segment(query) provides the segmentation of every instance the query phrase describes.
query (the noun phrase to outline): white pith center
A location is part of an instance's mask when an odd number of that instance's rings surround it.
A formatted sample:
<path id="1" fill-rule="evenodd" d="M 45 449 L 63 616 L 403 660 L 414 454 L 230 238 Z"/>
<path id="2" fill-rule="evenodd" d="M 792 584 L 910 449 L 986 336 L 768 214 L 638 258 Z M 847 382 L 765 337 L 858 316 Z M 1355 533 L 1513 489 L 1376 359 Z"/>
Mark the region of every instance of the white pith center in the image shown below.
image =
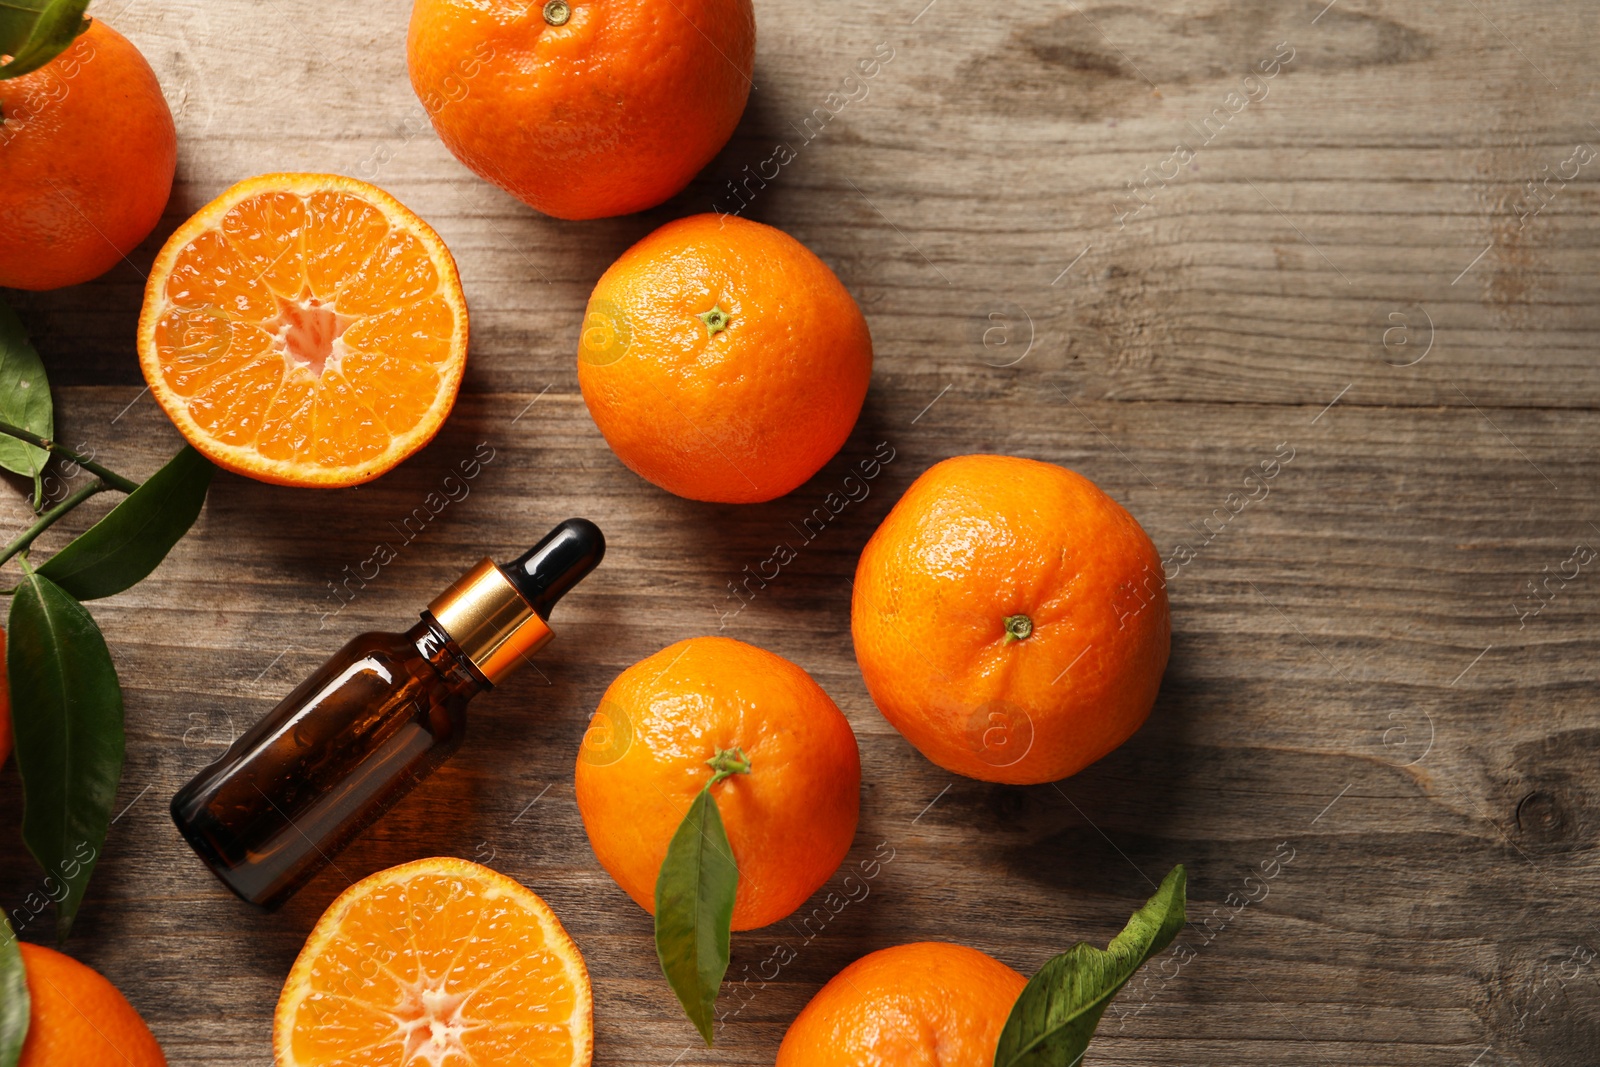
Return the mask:
<path id="1" fill-rule="evenodd" d="M 439 1067 L 452 1056 L 468 1062 L 473 1062 L 462 1042 L 462 1037 L 479 1025 L 465 1016 L 464 1009 L 469 993 L 448 992 L 442 981 L 433 981 L 423 978 L 408 990 L 405 1001 L 392 1015 L 404 1042 L 403 1065 L 427 1064 L 431 1067 Z"/>
<path id="2" fill-rule="evenodd" d="M 294 364 L 305 367 L 318 379 L 330 363 L 337 366 L 339 356 L 343 351 L 342 334 L 354 320 L 340 315 L 330 306 L 306 292 L 297 300 L 278 299 L 280 315 L 270 326 L 277 348 Z"/>

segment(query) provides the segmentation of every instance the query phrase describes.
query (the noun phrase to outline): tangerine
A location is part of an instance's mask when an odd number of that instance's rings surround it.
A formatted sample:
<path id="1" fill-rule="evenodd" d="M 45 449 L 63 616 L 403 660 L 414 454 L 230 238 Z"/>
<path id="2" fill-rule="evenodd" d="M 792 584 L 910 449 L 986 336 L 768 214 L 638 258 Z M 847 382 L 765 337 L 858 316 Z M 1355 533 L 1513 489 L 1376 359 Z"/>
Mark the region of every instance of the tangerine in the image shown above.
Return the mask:
<path id="1" fill-rule="evenodd" d="M 541 212 L 565 219 L 591 219 L 640 211 L 663 202 L 681 190 L 720 150 L 738 125 L 752 84 L 756 26 L 750 0 L 677 0 L 662 4 L 614 0 L 550 0 L 544 4 L 509 0 L 415 0 L 406 45 L 411 82 L 444 145 L 470 169 Z"/>
<path id="2" fill-rule="evenodd" d="M 148 280 L 138 334 L 139 360 L 153 395 L 187 440 L 219 467 L 263 481 L 289 485 L 329 487 L 359 484 L 387 471 L 432 440 L 455 401 L 467 354 L 468 312 L 453 257 L 433 229 L 382 189 L 336 174 L 268 174 L 237 183 L 179 227 L 157 256 Z"/>
<path id="3" fill-rule="evenodd" d="M 352 885 L 329 906 L 310 934 L 283 987 L 274 1017 L 273 1045 L 277 1067 L 375 1067 L 405 1064 L 470 1064 L 476 1067 L 587 1067 L 592 1057 L 592 991 L 583 958 L 551 909 L 538 896 L 510 878 L 469 861 L 444 857 L 418 860 L 376 873 Z"/>
<path id="4" fill-rule="evenodd" d="M 829 981 L 812 999 L 788 1028 L 777 1055 L 776 1067 L 857 1067 L 862 1064 L 893 1064 L 897 1067 L 938 1067 L 943 1064 L 982 1065 L 993 1063 L 1001 1032 L 1027 980 L 1018 972 L 978 950 L 944 942 L 921 942 L 883 949 L 858 959 Z"/>
<path id="5" fill-rule="evenodd" d="M 62 53 L 38 69 L 0 84 L 0 286 L 42 291 L 85 282 L 105 272 L 135 249 L 159 222 L 170 193 L 176 162 L 176 133 L 173 119 L 154 72 L 136 47 L 101 19 L 95 19 Z"/>
<path id="6" fill-rule="evenodd" d="M 128 1001 L 106 978 L 87 966 L 55 950 L 28 943 L 18 943 L 24 963 L 31 1005 L 29 1027 L 17 1067 L 165 1067 L 167 1061 L 151 1031 Z"/>
<path id="7" fill-rule="evenodd" d="M 884 716 L 924 755 L 947 770 L 988 781 L 1035 785 L 1069 776 L 1117 748 L 1143 724 L 1154 703 L 1170 649 L 1170 616 L 1160 556 L 1137 520 L 1089 480 L 1054 464 L 1007 456 L 971 455 L 944 460 L 924 472 L 897 502 L 862 552 L 856 572 L 851 615 L 855 653 L 869 691 Z"/>
<path id="8" fill-rule="evenodd" d="M 670 222 L 631 247 L 603 274 L 590 297 L 579 347 L 578 380 L 589 411 L 619 460 L 643 478 L 677 495 L 697 500 L 733 503 L 763 502 L 790 492 L 815 474 L 845 443 L 860 413 L 872 371 L 872 342 L 861 310 L 830 269 L 799 242 L 775 228 L 738 218 L 706 214 Z"/>
<path id="9" fill-rule="evenodd" d="M 859 814 L 860 764 L 855 736 L 846 718 L 816 682 L 799 666 L 770 652 L 726 637 L 700 637 L 678 642 L 622 671 L 605 693 L 580 750 L 575 777 L 577 803 L 595 855 L 621 888 L 653 915 L 657 877 L 673 835 L 693 800 L 713 774 L 705 762 L 721 751 L 739 749 L 751 768 L 716 785 L 712 791 L 740 874 L 731 927 L 739 931 L 768 925 L 792 913 L 835 872 L 852 844 Z"/>

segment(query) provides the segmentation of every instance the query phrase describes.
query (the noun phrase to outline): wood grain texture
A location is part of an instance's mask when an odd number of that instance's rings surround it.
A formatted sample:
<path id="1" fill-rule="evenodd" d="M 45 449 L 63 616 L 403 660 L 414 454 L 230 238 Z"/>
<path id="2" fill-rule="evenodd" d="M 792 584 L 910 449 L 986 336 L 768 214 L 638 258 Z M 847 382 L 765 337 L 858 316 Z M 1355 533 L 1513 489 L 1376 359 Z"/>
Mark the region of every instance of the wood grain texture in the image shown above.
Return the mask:
<path id="1" fill-rule="evenodd" d="M 1175 861 L 1190 865 L 1192 927 L 1107 1016 L 1088 1061 L 1103 1064 L 1590 1065 L 1600 1044 L 1600 776 L 1600 579 L 1588 568 L 1534 616 L 1525 589 L 1600 535 L 1597 161 L 1532 202 L 1525 191 L 1599 138 L 1592 12 L 1572 0 L 1356 0 L 960 5 L 951 0 L 758 5 L 757 91 L 735 140 L 685 194 L 646 215 L 577 225 L 541 218 L 465 172 L 428 130 L 405 78 L 401 0 L 133 0 L 96 9 L 146 51 L 180 126 L 179 182 L 162 228 L 130 261 L 90 286 L 13 298 L 56 381 L 61 435 L 142 476 L 178 442 L 139 384 L 131 347 L 142 276 L 161 238 L 235 179 L 273 169 L 332 170 L 376 180 L 429 220 L 457 254 L 473 313 L 473 346 L 463 398 L 437 442 L 376 484 L 337 493 L 284 490 L 221 474 L 197 529 L 147 582 L 95 606 L 128 692 L 129 752 L 118 819 L 70 949 L 128 991 L 177 1066 L 270 1064 L 270 1010 L 306 931 L 347 880 L 429 853 L 483 859 L 546 896 L 583 949 L 595 978 L 598 1064 L 770 1063 L 786 1024 L 830 975 L 865 951 L 914 939 L 958 939 L 1027 972 L 1079 938 L 1104 944 Z M 1192 552 L 1173 580 L 1174 656 L 1154 716 L 1132 742 L 1071 780 L 1023 790 L 952 778 L 918 756 L 872 708 L 849 647 L 849 581 L 858 551 L 899 493 L 933 461 L 972 450 L 1030 455 L 1079 469 L 1131 509 L 1166 555 Z M 832 914 L 825 889 L 794 921 L 736 937 L 718 1049 L 702 1050 L 656 968 L 647 918 L 593 861 L 572 797 L 571 768 L 588 714 L 621 668 L 681 637 L 721 631 L 804 665 L 845 709 L 863 745 L 863 820 L 849 865 L 887 856 L 866 898 Z M 745 212 L 791 231 L 836 269 L 868 314 L 878 358 L 863 420 L 835 462 L 790 497 L 747 509 L 694 504 L 659 493 L 620 467 L 589 420 L 575 386 L 575 333 L 591 283 L 626 245 L 669 218 L 731 204 L 726 187 L 782 140 L 797 153 Z M 351 633 L 397 626 L 483 553 L 506 554 L 571 513 L 594 518 L 612 541 L 605 566 L 556 615 L 558 638 L 539 664 L 479 703 L 461 753 L 276 916 L 259 916 L 225 894 L 181 843 L 164 810 L 174 790 Z M 883 441 L 896 453 L 879 478 L 742 611 L 727 589 Z M 342 608 L 330 590 L 482 441 L 496 451 L 479 478 Z M 19 786 L 0 772 L 0 902 L 15 908 L 39 879 L 18 838 Z M 881 42 L 895 57 L 808 141 L 804 123 Z M 1268 496 L 1228 515 L 1247 467 L 1292 449 Z M 752 978 L 778 944 L 795 954 L 772 982 Z M 15 482 L 0 509 L 4 532 L 27 519 Z"/>

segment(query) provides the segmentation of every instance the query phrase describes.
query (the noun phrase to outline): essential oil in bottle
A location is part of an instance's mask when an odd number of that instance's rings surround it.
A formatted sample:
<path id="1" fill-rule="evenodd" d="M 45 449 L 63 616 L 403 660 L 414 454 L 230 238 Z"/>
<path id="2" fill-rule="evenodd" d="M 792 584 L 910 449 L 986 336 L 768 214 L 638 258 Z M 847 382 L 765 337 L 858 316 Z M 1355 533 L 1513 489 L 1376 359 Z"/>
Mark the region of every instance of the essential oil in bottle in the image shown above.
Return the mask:
<path id="1" fill-rule="evenodd" d="M 366 633 L 351 640 L 174 797 L 170 811 L 179 831 L 219 878 L 242 899 L 270 909 L 279 906 L 330 862 L 353 838 L 406 795 L 461 745 L 468 700 L 493 686 L 553 636 L 547 622 L 551 607 L 599 563 L 606 548 L 601 530 L 586 519 L 568 519 L 521 557 L 503 567 L 486 558 L 436 599 L 407 633 Z"/>

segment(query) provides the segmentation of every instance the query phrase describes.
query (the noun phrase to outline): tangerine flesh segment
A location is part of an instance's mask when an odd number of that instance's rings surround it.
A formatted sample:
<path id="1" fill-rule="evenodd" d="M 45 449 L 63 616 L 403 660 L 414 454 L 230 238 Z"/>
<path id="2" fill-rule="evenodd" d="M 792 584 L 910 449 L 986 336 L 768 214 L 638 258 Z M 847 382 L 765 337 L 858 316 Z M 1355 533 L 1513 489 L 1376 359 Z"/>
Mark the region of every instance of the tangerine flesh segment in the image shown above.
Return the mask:
<path id="1" fill-rule="evenodd" d="M 530 1064 L 552 1067 L 587 1067 L 592 1046 L 591 995 L 581 957 L 544 902 L 509 879 L 461 860 L 423 860 L 374 875 L 346 891 L 318 923 L 286 983 L 277 1013 L 275 1043 L 281 1067 L 307 1067 L 331 1063 L 393 1067 L 491 1067 Z"/>
<path id="2" fill-rule="evenodd" d="M 186 310 L 174 307 L 166 311 L 158 321 L 155 328 L 156 343 L 171 364 L 199 364 L 219 358 L 228 351 L 231 339 L 229 335 L 232 322 L 216 310 L 208 308 Z"/>
<path id="3" fill-rule="evenodd" d="M 475 898 L 461 881 L 431 875 L 409 879 L 403 886 L 404 898 L 407 905 L 408 957 L 414 977 L 426 981 L 453 978 L 465 986 L 467 974 L 463 969 L 481 956 L 493 959 L 497 967 L 511 961 L 503 944 L 495 945 L 492 951 L 473 942 L 483 925 L 492 925 L 505 915 L 504 909 L 496 903 Z M 453 992 L 459 996 L 464 989 L 458 988 Z"/>
<path id="4" fill-rule="evenodd" d="M 157 339 L 171 355 L 165 378 L 173 391 L 183 397 L 193 397 L 218 378 L 241 368 L 270 350 L 273 337 L 260 327 L 226 319 L 210 311 L 185 312 L 173 310 L 157 326 Z"/>
<path id="5" fill-rule="evenodd" d="M 494 1027 L 479 1029 L 463 1036 L 462 1044 L 471 1064 L 491 1063 L 524 1064 L 540 1067 L 570 1064 L 574 1058 L 572 1038 L 563 1030 L 522 1024 L 512 1025 L 501 1024 Z"/>
<path id="6" fill-rule="evenodd" d="M 272 291 L 219 230 L 210 230 L 202 234 L 181 252 L 167 279 L 166 296 L 172 306 L 184 309 L 214 309 L 230 317 L 263 325 L 276 317 L 278 310 L 277 302 Z"/>
<path id="7" fill-rule="evenodd" d="M 362 352 L 347 352 L 340 365 L 347 371 L 354 400 L 377 416 L 390 430 L 399 431 L 417 423 L 438 388 L 438 374 L 432 367 L 385 355 Z"/>
<path id="8" fill-rule="evenodd" d="M 299 298 L 307 286 L 304 265 L 305 202 L 299 197 L 287 192 L 271 192 L 249 197 L 224 214 L 220 227 L 230 246 L 239 253 L 247 268 L 280 298 Z"/>
<path id="9" fill-rule="evenodd" d="M 376 207 L 351 195 L 330 191 L 313 193 L 307 200 L 307 218 L 305 269 L 311 295 L 326 301 L 334 298 L 347 279 L 365 263 L 389 229 L 388 222 Z"/>
<path id="10" fill-rule="evenodd" d="M 198 421 L 204 422 L 201 412 L 209 406 L 197 399 L 198 395 L 206 390 L 218 379 L 229 375 L 247 365 L 254 358 L 248 354 L 228 354 L 218 357 L 196 362 L 189 366 L 175 367 L 167 377 L 175 393 L 190 399 L 190 410 Z"/>
<path id="11" fill-rule="evenodd" d="M 227 444 L 243 444 L 254 440 L 258 435 L 265 413 L 282 384 L 282 359 L 270 353 L 247 361 L 240 367 L 216 378 L 190 398 L 189 409 L 196 422 L 220 441 Z"/>
<path id="12" fill-rule="evenodd" d="M 451 334 L 454 327 L 454 313 L 441 297 L 434 295 L 415 303 L 402 306 L 358 321 L 349 327 L 342 336 L 346 348 L 365 352 L 380 353 L 421 363 L 441 363 L 450 358 Z"/>
<path id="13" fill-rule="evenodd" d="M 413 303 L 434 292 L 438 285 L 438 273 L 421 242 L 412 234 L 391 232 L 387 234 L 366 260 L 347 280 L 338 295 L 338 306 L 343 314 L 354 316 L 377 315 L 395 306 Z"/>
<path id="14" fill-rule="evenodd" d="M 312 417 L 314 429 L 314 457 L 325 466 L 363 462 L 382 454 L 389 444 L 392 435 L 386 426 L 371 410 L 360 404 L 350 381 L 340 369 L 330 368 L 321 375 L 316 387 L 316 403 Z"/>
<path id="15" fill-rule="evenodd" d="M 395 1023 L 391 1013 L 379 1007 L 337 996 L 319 994 L 310 1011 L 321 1034 L 338 1034 L 337 1040 L 317 1043 L 297 1042 L 296 1059 L 307 1064 L 337 1063 L 363 1067 L 403 1067 L 403 1049 L 395 1046 L 387 1040 L 393 1032 Z M 331 1049 L 340 1050 L 330 1056 Z"/>
<path id="16" fill-rule="evenodd" d="M 304 370 L 286 375 L 279 393 L 264 416 L 262 428 L 255 442 L 256 451 L 265 458 L 273 461 L 288 462 L 310 458 L 312 437 L 312 412 L 316 401 L 315 380 Z"/>

